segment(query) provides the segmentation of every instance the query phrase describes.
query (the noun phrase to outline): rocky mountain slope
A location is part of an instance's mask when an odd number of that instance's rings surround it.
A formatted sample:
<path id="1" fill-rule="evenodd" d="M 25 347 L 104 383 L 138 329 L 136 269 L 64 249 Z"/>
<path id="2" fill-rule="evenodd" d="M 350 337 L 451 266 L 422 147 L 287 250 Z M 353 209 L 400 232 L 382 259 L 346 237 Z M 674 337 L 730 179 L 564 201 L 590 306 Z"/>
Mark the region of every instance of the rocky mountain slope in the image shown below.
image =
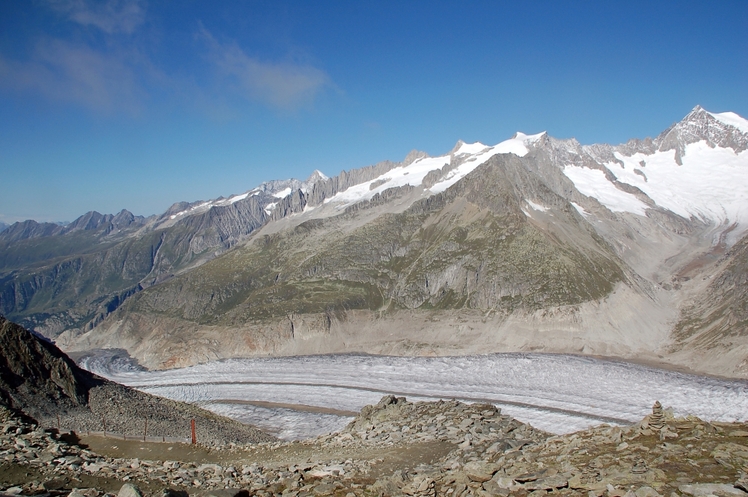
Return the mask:
<path id="1" fill-rule="evenodd" d="M 87 330 L 92 328 L 130 296 L 149 286 L 168 279 L 181 270 L 198 265 L 230 247 L 268 221 L 278 201 L 294 190 L 307 189 L 309 182 L 322 178 L 316 171 L 306 183 L 295 180 L 269 182 L 243 194 L 206 202 L 179 202 L 170 207 L 164 214 L 146 219 L 124 210 L 116 215 L 104 215 L 90 211 L 66 226 L 28 221 L 14 224 L 0 234 L 0 312 L 52 338 L 67 329 Z M 282 201 L 278 211 L 286 209 Z"/>
<path id="2" fill-rule="evenodd" d="M 51 343 L 32 334 L 23 328 L 0 316 L 0 404 L 35 419 L 41 426 L 81 432 L 100 431 L 135 437 L 144 435 L 144 429 L 152 436 L 185 438 L 190 436 L 190 420 L 195 419 L 203 442 L 224 444 L 230 441 L 256 442 L 273 440 L 272 437 L 252 427 L 216 415 L 191 405 L 179 403 L 137 391 L 101 378 L 77 367 L 74 362 Z"/>
<path id="3" fill-rule="evenodd" d="M 519 134 L 494 146 L 459 142 L 448 154 L 434 158 L 414 151 L 400 163 L 386 162 L 327 178 L 315 172 L 308 181 L 273 182 L 227 199 L 175 205 L 163 215 L 115 231 L 106 222 L 76 233 L 17 224 L 0 234 L 0 309 L 73 350 L 108 347 L 124 348 L 148 367 L 171 367 L 224 357 L 356 351 L 396 354 L 444 354 L 527 350 L 582 353 L 674 362 L 702 371 L 737 377 L 748 376 L 748 341 L 740 306 L 739 276 L 748 218 L 748 121 L 732 113 L 714 114 L 698 107 L 658 137 L 621 144 L 582 146 L 574 140 L 557 140 L 545 134 Z"/>

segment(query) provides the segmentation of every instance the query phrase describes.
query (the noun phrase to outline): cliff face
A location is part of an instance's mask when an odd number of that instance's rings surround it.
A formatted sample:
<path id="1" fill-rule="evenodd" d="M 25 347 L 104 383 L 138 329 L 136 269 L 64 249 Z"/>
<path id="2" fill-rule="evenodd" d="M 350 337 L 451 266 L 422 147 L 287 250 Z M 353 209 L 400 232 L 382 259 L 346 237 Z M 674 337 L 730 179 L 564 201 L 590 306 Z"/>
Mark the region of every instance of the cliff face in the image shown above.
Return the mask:
<path id="1" fill-rule="evenodd" d="M 0 402 L 9 408 L 26 414 L 43 426 L 76 431 L 105 431 L 132 436 L 141 435 L 146 418 L 152 436 L 188 437 L 190 419 L 196 419 L 201 428 L 201 440 L 205 443 L 226 443 L 237 440 L 249 442 L 268 441 L 274 438 L 252 427 L 213 414 L 196 407 L 152 396 L 106 380 L 81 369 L 53 344 L 35 335 L 0 316 Z"/>
<path id="2" fill-rule="evenodd" d="M 74 362 L 52 344 L 31 334 L 30 332 L 0 316 L 0 377 L 0 396 L 9 407 L 25 410 L 31 406 L 31 410 L 44 409 L 44 404 L 54 405 L 61 404 L 69 409 L 87 405 L 89 389 L 96 384 L 103 381 L 77 367 Z"/>

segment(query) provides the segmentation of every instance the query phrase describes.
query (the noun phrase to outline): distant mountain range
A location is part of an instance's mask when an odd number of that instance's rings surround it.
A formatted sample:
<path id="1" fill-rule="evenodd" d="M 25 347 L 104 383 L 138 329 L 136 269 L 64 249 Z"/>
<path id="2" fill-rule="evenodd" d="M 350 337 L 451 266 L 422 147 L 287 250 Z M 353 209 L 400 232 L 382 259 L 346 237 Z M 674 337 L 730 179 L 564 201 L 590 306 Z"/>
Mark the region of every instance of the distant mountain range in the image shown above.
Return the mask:
<path id="1" fill-rule="evenodd" d="M 327 177 L 316 171 L 306 180 L 273 181 L 243 193 L 208 201 L 177 203 L 161 215 L 143 219 L 124 210 L 115 216 L 90 212 L 66 226 L 25 221 L 0 232 L 0 313 L 49 337 L 68 350 L 110 347 L 125 348 L 146 367 L 172 367 L 225 357 L 357 351 L 391 354 L 455 354 L 526 350 L 591 354 L 667 362 L 726 376 L 748 377 L 748 280 L 748 121 L 732 113 L 715 114 L 698 107 L 654 139 L 632 140 L 624 144 L 581 146 L 577 141 L 521 133 L 495 146 L 459 142 L 448 154 L 436 157 L 413 151 L 401 162 L 385 162 Z"/>

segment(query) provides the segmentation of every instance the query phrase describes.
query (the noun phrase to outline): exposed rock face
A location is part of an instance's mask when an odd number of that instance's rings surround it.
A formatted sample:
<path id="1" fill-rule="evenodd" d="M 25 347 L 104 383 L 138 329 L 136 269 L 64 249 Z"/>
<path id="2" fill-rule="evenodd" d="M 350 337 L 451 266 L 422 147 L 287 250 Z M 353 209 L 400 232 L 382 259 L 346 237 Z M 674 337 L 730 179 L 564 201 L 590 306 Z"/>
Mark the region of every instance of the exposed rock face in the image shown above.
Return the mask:
<path id="1" fill-rule="evenodd" d="M 193 406 L 172 401 L 140 392 L 106 380 L 77 367 L 74 362 L 53 345 L 0 316 L 0 402 L 37 420 L 41 426 L 81 432 L 90 431 L 101 431 L 133 436 L 142 435 L 146 419 L 149 433 L 154 436 L 187 438 L 190 433 L 190 419 L 196 419 L 200 436 L 207 444 L 234 441 L 254 442 L 270 440 L 274 438 L 251 427 L 213 414 Z"/>
<path id="2" fill-rule="evenodd" d="M 88 400 L 88 391 L 96 381 L 93 376 L 80 370 L 70 359 L 52 344 L 42 339 L 33 336 L 26 330 L 0 316 L 0 349 L 3 353 L 0 357 L 0 391 L 6 405 L 21 410 L 33 404 L 33 414 L 50 416 L 56 409 L 57 402 L 65 404 L 69 408 L 85 406 Z M 45 403 L 49 405 L 50 409 L 45 409 Z"/>
<path id="3" fill-rule="evenodd" d="M 737 153 L 748 149 L 748 136 L 736 128 L 726 126 L 698 105 L 681 121 L 675 124 L 655 139 L 654 144 L 659 151 L 676 150 L 677 161 L 685 152 L 685 146 L 705 139 L 707 143 L 712 148 L 716 146 L 727 148 L 731 148 Z"/>

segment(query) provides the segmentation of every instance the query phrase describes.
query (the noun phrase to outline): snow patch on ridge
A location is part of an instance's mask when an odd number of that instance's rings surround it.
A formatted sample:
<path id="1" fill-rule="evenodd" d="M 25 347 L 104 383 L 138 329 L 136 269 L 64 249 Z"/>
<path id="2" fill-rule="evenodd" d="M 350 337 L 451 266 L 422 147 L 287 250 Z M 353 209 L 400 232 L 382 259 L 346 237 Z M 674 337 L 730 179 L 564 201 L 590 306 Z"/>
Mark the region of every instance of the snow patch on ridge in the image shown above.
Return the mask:
<path id="1" fill-rule="evenodd" d="M 397 167 L 374 179 L 351 187 L 329 198 L 325 199 L 325 203 L 341 204 L 341 208 L 361 201 L 370 199 L 375 195 L 389 189 L 408 185 L 416 187 L 421 186 L 426 175 L 430 172 L 452 164 L 453 157 L 458 157 L 463 163 L 448 173 L 446 177 L 428 189 L 428 194 L 435 194 L 443 191 L 457 182 L 491 157 L 497 154 L 512 153 L 520 157 L 525 156 L 529 151 L 528 146 L 541 138 L 546 132 L 533 135 L 528 135 L 518 132 L 515 136 L 494 146 L 487 146 L 479 142 L 471 144 L 462 143 L 458 149 L 452 155 L 419 158 L 406 166 Z"/>
<path id="2" fill-rule="evenodd" d="M 579 214 L 586 218 L 590 215 L 583 207 L 578 204 L 574 202 L 571 202 L 571 205 L 576 209 Z"/>
<path id="3" fill-rule="evenodd" d="M 579 191 L 585 195 L 596 199 L 613 212 L 629 212 L 644 216 L 648 206 L 642 202 L 635 196 L 618 189 L 614 184 L 608 181 L 603 171 L 596 169 L 592 169 L 585 167 L 567 165 L 563 170 L 565 174 L 574 184 Z"/>
<path id="4" fill-rule="evenodd" d="M 170 216 L 172 220 L 184 215 L 191 215 L 199 212 L 203 212 L 209 210 L 212 206 L 211 202 L 204 202 L 200 204 L 190 208 L 183 211 L 178 212 Z"/>
<path id="5" fill-rule="evenodd" d="M 284 189 L 272 194 L 274 197 L 279 198 L 284 198 L 289 195 L 292 191 L 292 187 L 288 187 Z"/>
<path id="6" fill-rule="evenodd" d="M 732 112 L 716 113 L 706 112 L 724 124 L 735 127 L 743 133 L 748 133 L 748 121 L 737 114 Z"/>
<path id="7" fill-rule="evenodd" d="M 246 193 L 234 196 L 229 198 L 229 203 L 232 204 L 244 199 L 248 197 L 249 196 L 249 192 Z"/>
<path id="8" fill-rule="evenodd" d="M 474 154 L 458 167 L 448 173 L 448 175 L 441 181 L 432 186 L 429 190 L 433 193 L 440 193 L 456 183 L 479 166 L 496 154 L 512 153 L 520 157 L 524 157 L 529 151 L 527 145 L 535 142 L 545 135 L 545 132 L 533 135 L 527 135 L 523 133 L 517 132 L 514 137 L 498 144 L 492 147 L 486 147 L 481 144 L 480 152 Z M 468 145 L 473 150 L 477 150 L 476 144 Z M 457 152 L 461 154 L 466 145 L 463 145 Z"/>
<path id="9" fill-rule="evenodd" d="M 545 212 L 549 210 L 549 208 L 540 204 L 538 204 L 526 199 L 527 204 L 534 210 L 536 211 Z"/>

